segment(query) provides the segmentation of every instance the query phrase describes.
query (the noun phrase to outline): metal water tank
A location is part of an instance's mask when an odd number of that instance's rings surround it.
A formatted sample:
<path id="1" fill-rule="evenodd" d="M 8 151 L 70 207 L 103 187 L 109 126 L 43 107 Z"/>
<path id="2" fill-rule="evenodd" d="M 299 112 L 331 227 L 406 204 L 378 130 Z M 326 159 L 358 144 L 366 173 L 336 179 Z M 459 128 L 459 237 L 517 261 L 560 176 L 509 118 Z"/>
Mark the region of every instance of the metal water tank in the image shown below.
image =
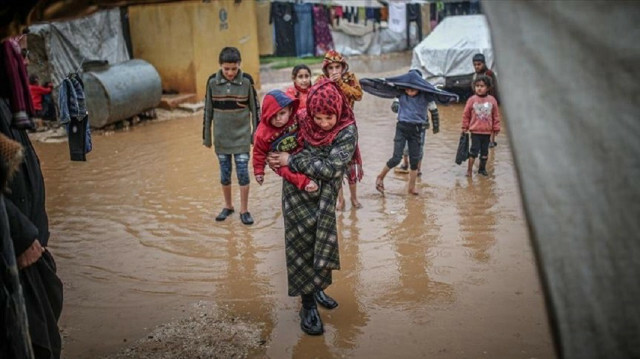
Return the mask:
<path id="1" fill-rule="evenodd" d="M 82 77 L 85 88 L 86 103 L 91 127 L 98 128 L 129 118 L 157 106 L 161 100 L 162 90 L 160 76 L 154 67 L 146 61 L 139 59 L 135 59 L 111 65 L 93 67 L 84 71 Z"/>

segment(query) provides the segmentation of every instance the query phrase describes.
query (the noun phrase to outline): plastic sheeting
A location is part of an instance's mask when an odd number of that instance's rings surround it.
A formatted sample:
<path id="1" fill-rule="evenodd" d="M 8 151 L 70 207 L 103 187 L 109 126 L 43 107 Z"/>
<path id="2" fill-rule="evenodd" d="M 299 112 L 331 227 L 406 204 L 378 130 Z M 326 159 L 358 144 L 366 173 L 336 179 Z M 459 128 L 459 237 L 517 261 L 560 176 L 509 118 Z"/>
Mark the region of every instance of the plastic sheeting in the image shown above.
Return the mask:
<path id="1" fill-rule="evenodd" d="M 382 28 L 376 25 L 376 32 L 374 30 L 372 21 L 366 26 L 359 24 L 353 24 L 345 21 L 341 21 L 339 26 L 332 28 L 332 35 L 336 51 L 346 56 L 363 55 L 379 55 L 385 53 L 402 51 L 406 50 L 406 32 L 399 33 L 391 31 L 389 28 Z M 415 26 L 411 26 L 410 36 L 412 41 L 416 41 L 417 33 Z"/>
<path id="2" fill-rule="evenodd" d="M 100 60 L 113 64 L 130 60 L 123 34 L 119 9 L 105 10 L 86 17 L 74 20 L 62 22 L 55 22 L 39 25 L 34 25 L 29 28 L 31 32 L 29 36 L 29 50 L 43 57 L 35 59 L 29 66 L 29 73 L 38 73 L 42 79 L 51 79 L 56 86 L 70 73 L 80 71 L 84 62 Z"/>
<path id="3" fill-rule="evenodd" d="M 470 15 L 466 16 L 453 16 L 447 17 L 419 44 L 413 49 L 412 68 L 419 68 L 428 81 L 437 85 L 444 85 L 447 77 L 470 75 L 474 73 L 472 58 L 474 54 L 481 53 L 485 55 L 487 67 L 493 69 L 494 57 L 488 23 L 484 15 Z"/>
<path id="4" fill-rule="evenodd" d="M 559 2 L 535 1 L 503 2 L 485 1 L 483 8 L 490 22 L 500 74 L 501 97 L 528 220 L 550 311 L 559 358 L 640 358 L 640 185 L 640 80 L 640 43 L 640 7 L 637 2 L 615 1 Z"/>

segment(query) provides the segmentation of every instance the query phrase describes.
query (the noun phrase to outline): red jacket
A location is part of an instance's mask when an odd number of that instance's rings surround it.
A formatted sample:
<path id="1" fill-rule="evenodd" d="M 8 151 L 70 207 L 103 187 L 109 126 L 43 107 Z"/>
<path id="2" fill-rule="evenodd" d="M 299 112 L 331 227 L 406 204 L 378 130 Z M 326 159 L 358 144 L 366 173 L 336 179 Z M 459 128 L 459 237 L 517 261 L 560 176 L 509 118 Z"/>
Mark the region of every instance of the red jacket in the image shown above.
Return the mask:
<path id="1" fill-rule="evenodd" d="M 295 98 L 299 100 L 299 104 L 298 111 L 302 109 L 306 109 L 306 103 L 308 92 L 308 87 L 305 91 L 298 89 L 295 85 L 286 89 L 285 93 L 291 98 Z"/>
<path id="2" fill-rule="evenodd" d="M 300 150 L 302 146 L 297 137 L 298 127 L 297 119 L 295 115 L 299 101 L 286 95 L 285 93 L 279 90 L 273 90 L 265 95 L 262 104 L 262 110 L 261 119 L 254 136 L 253 161 L 254 175 L 264 175 L 266 159 L 268 153 L 273 151 L 294 153 Z M 287 166 L 277 169 L 276 173 L 303 191 L 310 180 L 306 175 L 290 171 Z M 278 128 L 271 125 L 270 119 L 276 115 L 281 109 L 291 104 L 292 109 L 289 120 L 285 126 Z"/>
<path id="3" fill-rule="evenodd" d="M 482 97 L 474 95 L 468 99 L 463 113 L 462 130 L 477 134 L 490 134 L 493 132 L 497 134 L 500 130 L 500 118 L 498 106 L 496 99 L 493 96 L 489 95 Z"/>
<path id="4" fill-rule="evenodd" d="M 49 87 L 45 87 L 38 85 L 34 85 L 30 84 L 29 87 L 34 108 L 36 111 L 40 111 L 43 109 L 42 104 L 42 96 L 46 94 L 50 94 L 52 90 L 53 89 Z"/>

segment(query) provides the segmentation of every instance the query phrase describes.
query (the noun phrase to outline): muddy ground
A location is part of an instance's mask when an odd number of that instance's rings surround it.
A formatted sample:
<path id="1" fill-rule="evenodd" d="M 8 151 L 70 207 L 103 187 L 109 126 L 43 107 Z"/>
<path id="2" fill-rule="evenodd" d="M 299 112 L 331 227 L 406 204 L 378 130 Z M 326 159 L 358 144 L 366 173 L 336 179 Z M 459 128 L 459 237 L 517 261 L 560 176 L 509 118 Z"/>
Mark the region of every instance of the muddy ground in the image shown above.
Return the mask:
<path id="1" fill-rule="evenodd" d="M 395 120 L 389 108 L 391 101 L 366 95 L 355 107 L 366 176 L 358 187 L 363 209 L 348 207 L 338 215 L 342 269 L 334 274 L 334 284 L 327 290 L 341 305 L 332 311 L 320 310 L 327 332 L 321 337 L 309 337 L 299 331 L 299 299 L 287 297 L 279 177 L 269 174 L 263 186 L 251 185 L 250 209 L 256 222 L 252 227 L 243 226 L 236 214 L 220 224 L 213 219 L 222 207 L 218 165 L 213 153 L 201 145 L 202 113 L 162 114 L 171 121 L 148 121 L 124 130 L 96 133 L 87 163 L 70 162 L 67 143 L 35 143 L 45 176 L 51 231 L 50 245 L 65 287 L 65 303 L 60 325 L 64 335 L 64 358 L 241 358 L 420 358 L 554 358 L 553 349 L 541 290 L 536 271 L 509 144 L 504 132 L 498 138 L 499 145 L 490 153 L 489 177 L 465 178 L 464 168 L 454 163 L 463 105 L 440 106 L 441 133 L 428 133 L 419 197 L 406 196 L 406 174 L 390 173 L 385 183 L 388 194 L 383 197 L 374 189 L 375 176 L 391 154 Z M 409 68 L 410 56 L 405 54 L 351 60 L 353 70 L 361 77 L 380 77 L 402 73 Z M 289 85 L 287 69 L 262 75 L 263 91 Z M 234 201 L 239 207 L 237 189 L 234 184 Z"/>

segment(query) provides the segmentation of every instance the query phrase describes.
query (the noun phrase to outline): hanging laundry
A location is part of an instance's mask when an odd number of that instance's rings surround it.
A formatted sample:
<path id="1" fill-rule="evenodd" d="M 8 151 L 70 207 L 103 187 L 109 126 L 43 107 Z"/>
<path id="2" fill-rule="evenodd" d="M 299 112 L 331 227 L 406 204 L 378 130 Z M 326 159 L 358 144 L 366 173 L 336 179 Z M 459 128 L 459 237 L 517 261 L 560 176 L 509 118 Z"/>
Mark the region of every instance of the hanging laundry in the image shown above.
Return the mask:
<path id="1" fill-rule="evenodd" d="M 35 114 L 35 111 L 29 89 L 26 69 L 20 46 L 16 38 L 10 38 L 2 42 L 0 58 L 0 83 L 6 84 L 0 91 L 0 97 L 8 98 L 10 101 L 12 117 L 11 125 L 17 129 L 33 129 L 36 127 L 31 119 Z"/>
<path id="2" fill-rule="evenodd" d="M 422 41 L 422 13 L 420 4 L 406 4 L 406 28 L 407 44 L 407 48 L 411 47 L 410 40 L 411 42 L 410 31 L 410 26 L 412 22 L 416 23 L 418 34 L 418 42 Z"/>
<path id="3" fill-rule="evenodd" d="M 322 56 L 328 51 L 334 48 L 334 46 L 330 28 L 329 25 L 329 16 L 324 6 L 320 5 L 315 5 L 313 9 L 314 21 L 315 52 L 315 56 Z"/>
<path id="4" fill-rule="evenodd" d="M 390 31 L 401 33 L 405 31 L 406 27 L 406 5 L 403 3 L 389 3 L 389 20 L 388 22 Z"/>
<path id="5" fill-rule="evenodd" d="M 58 98 L 58 104 L 60 112 L 60 123 L 66 126 L 70 152 L 70 159 L 73 161 L 86 161 L 86 154 L 92 150 L 92 142 L 87 109 L 86 108 L 84 86 L 82 81 L 77 73 L 73 73 L 63 80 L 59 87 Z"/>
<path id="6" fill-rule="evenodd" d="M 295 12 L 297 21 L 294 26 L 295 31 L 296 49 L 296 55 L 299 57 L 313 56 L 315 52 L 314 45 L 313 22 L 313 5 L 309 3 L 305 3 L 303 4 L 295 4 Z"/>
<path id="7" fill-rule="evenodd" d="M 275 30 L 275 54 L 278 56 L 296 56 L 296 46 L 294 25 L 297 21 L 294 9 L 293 4 L 288 2 L 273 2 L 271 6 L 269 23 L 273 23 Z"/>

